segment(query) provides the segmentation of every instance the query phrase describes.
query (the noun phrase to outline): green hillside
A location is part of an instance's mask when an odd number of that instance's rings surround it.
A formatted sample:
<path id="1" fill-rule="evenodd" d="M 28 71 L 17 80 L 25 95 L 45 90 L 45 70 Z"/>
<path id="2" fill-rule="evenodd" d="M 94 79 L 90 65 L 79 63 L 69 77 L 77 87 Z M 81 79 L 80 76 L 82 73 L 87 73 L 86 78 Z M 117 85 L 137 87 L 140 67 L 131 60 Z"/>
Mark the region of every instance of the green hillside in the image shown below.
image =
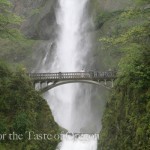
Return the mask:
<path id="1" fill-rule="evenodd" d="M 135 1 L 134 6 L 115 12 L 101 14 L 100 20 L 105 20 L 104 26 L 107 30 L 108 34 L 107 36 L 103 34 L 99 39 L 101 46 L 101 50 L 106 52 L 108 54 L 109 52 L 109 61 L 105 61 L 106 65 L 109 63 L 117 69 L 118 73 L 118 77 L 115 83 L 115 86 L 111 93 L 106 105 L 105 113 L 104 113 L 102 121 L 102 129 L 100 133 L 99 150 L 146 150 L 150 149 L 150 96 L 150 49 L 149 45 L 150 41 L 150 25 L 149 18 L 150 12 L 149 1 Z"/>

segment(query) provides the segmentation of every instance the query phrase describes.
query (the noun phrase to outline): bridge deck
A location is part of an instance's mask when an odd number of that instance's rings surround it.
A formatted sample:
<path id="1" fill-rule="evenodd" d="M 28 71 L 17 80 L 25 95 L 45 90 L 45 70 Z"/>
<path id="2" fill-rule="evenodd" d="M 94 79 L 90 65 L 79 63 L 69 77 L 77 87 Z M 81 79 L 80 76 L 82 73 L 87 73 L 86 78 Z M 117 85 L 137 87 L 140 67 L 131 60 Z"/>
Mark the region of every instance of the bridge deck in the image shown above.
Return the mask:
<path id="1" fill-rule="evenodd" d="M 30 73 L 28 74 L 31 79 L 33 80 L 31 81 L 38 82 L 51 82 L 55 81 L 72 80 L 91 80 L 100 81 L 105 80 L 109 81 L 115 79 L 116 77 L 116 72 L 112 71 L 109 71 L 105 72 L 66 72 L 50 73 Z"/>

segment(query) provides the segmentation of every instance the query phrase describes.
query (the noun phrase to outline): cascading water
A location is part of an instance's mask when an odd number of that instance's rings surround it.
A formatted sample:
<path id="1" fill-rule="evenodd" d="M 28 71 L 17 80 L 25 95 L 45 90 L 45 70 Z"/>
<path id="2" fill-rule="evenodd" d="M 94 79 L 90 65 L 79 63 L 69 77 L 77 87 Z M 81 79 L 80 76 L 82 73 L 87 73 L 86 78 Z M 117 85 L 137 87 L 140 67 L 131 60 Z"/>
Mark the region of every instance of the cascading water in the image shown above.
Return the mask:
<path id="1" fill-rule="evenodd" d="M 87 139 L 84 137 L 83 138 L 77 139 L 73 139 L 71 140 L 67 138 L 68 139 L 64 139 L 61 145 L 61 146 L 60 150 L 96 150 L 97 148 L 97 143 L 96 139 L 92 138 L 94 139 L 91 138 Z"/>
<path id="2" fill-rule="evenodd" d="M 59 5 L 56 16 L 57 16 L 58 32 L 58 38 L 56 44 L 56 53 L 54 61 L 51 67 L 50 68 L 52 72 L 64 72 L 81 71 L 82 68 L 85 62 L 83 60 L 86 55 L 88 51 L 88 48 L 84 41 L 86 23 L 83 22 L 84 12 L 86 7 L 87 1 L 88 0 L 59 0 Z M 74 123 L 75 108 L 75 104 L 76 98 L 79 93 L 77 89 L 79 89 L 79 85 L 72 84 L 70 85 L 65 85 L 56 89 L 52 90 L 50 94 L 54 97 L 53 102 L 51 100 L 50 105 L 53 107 L 51 104 L 55 104 L 54 111 L 54 115 L 57 122 L 63 127 L 72 132 L 79 132 L 80 128 L 79 130 L 78 124 Z M 57 103 L 56 101 L 57 98 Z"/>
<path id="3" fill-rule="evenodd" d="M 46 52 L 45 57 L 42 61 L 43 65 L 42 71 L 47 72 L 72 72 L 81 71 L 82 67 L 86 66 L 86 57 L 90 49 L 90 39 L 87 31 L 90 23 L 90 19 L 87 19 L 87 8 L 88 0 L 58 0 L 58 8 L 56 12 L 57 23 L 58 25 L 57 32 L 58 34 L 56 42 L 55 54 L 53 56 L 53 61 L 46 64 L 48 57 L 48 52 Z M 99 132 L 100 128 L 96 119 L 94 120 L 94 116 L 91 109 L 91 86 L 86 86 L 78 84 L 67 84 L 53 89 L 46 93 L 45 96 L 49 104 L 53 114 L 56 122 L 62 127 L 66 129 L 70 132 L 80 133 L 85 132 Z M 97 150 L 97 139 L 89 139 L 87 140 L 83 138 L 82 140 L 77 138 L 78 139 L 63 139 L 62 143 L 60 144 L 61 150 Z"/>

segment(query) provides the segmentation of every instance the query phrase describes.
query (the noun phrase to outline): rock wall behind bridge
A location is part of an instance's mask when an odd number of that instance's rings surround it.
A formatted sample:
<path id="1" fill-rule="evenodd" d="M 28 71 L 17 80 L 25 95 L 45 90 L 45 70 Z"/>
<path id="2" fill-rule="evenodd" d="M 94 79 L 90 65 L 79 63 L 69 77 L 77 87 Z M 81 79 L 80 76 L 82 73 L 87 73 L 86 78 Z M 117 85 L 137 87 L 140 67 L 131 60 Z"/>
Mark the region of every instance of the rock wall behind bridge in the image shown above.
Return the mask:
<path id="1" fill-rule="evenodd" d="M 53 46 L 49 46 L 49 49 L 54 49 L 51 52 L 55 50 L 55 42 L 56 32 L 55 27 L 57 26 L 56 21 L 55 15 L 55 11 L 57 4 L 57 0 L 36 0 L 32 1 L 28 0 L 24 1 L 25 0 L 9 0 L 14 4 L 12 11 L 16 13 L 24 18 L 24 20 L 20 28 L 24 35 L 32 40 L 33 44 L 30 45 L 25 48 L 20 48 L 22 52 L 19 55 L 17 51 L 15 55 L 10 55 L 10 52 L 6 53 L 6 52 L 1 54 L 4 59 L 8 59 L 12 62 L 17 63 L 21 62 L 27 66 L 30 71 L 36 66 L 38 62 L 44 58 L 46 52 L 45 50 L 49 42 Z M 114 1 L 108 0 L 107 1 L 103 0 L 91 0 L 89 6 L 89 13 L 93 20 L 93 27 L 89 30 L 89 34 L 91 34 L 93 41 L 92 40 L 93 45 L 92 50 L 88 58 L 89 66 L 95 69 L 102 70 L 110 69 L 108 68 L 114 63 L 106 61 L 113 58 L 109 57 L 109 53 L 102 51 L 102 46 L 98 39 L 102 36 L 104 36 L 111 33 L 113 29 L 113 26 L 116 26 L 116 24 L 111 22 L 111 18 L 106 21 L 104 17 L 99 14 L 104 13 L 112 13 L 127 7 L 132 4 L 129 0 L 125 1 L 119 0 Z M 13 49 L 12 45 L 11 47 L 5 48 L 6 49 Z M 25 52 L 30 48 L 30 52 Z M 14 51 L 16 49 L 14 45 Z"/>

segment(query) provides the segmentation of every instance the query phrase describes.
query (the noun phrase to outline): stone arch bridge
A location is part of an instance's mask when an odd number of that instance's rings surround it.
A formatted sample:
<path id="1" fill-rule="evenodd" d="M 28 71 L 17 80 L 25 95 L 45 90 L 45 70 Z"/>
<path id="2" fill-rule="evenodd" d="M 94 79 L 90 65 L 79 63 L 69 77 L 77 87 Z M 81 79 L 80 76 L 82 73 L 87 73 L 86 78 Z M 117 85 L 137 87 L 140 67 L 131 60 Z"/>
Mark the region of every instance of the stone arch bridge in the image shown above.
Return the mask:
<path id="1" fill-rule="evenodd" d="M 116 78 L 116 73 L 115 71 L 97 72 L 90 71 L 88 72 L 67 72 L 49 73 L 28 73 L 28 75 L 31 79 L 35 87 L 37 87 L 36 85 L 38 84 L 38 90 L 43 93 L 53 88 L 64 84 L 73 83 L 84 83 L 95 84 L 101 86 L 103 86 L 109 89 L 112 87 L 113 87 L 113 83 Z M 111 87 L 110 85 L 111 82 Z M 109 81 L 109 85 L 108 83 Z M 110 86 L 107 86 L 108 85 Z"/>

